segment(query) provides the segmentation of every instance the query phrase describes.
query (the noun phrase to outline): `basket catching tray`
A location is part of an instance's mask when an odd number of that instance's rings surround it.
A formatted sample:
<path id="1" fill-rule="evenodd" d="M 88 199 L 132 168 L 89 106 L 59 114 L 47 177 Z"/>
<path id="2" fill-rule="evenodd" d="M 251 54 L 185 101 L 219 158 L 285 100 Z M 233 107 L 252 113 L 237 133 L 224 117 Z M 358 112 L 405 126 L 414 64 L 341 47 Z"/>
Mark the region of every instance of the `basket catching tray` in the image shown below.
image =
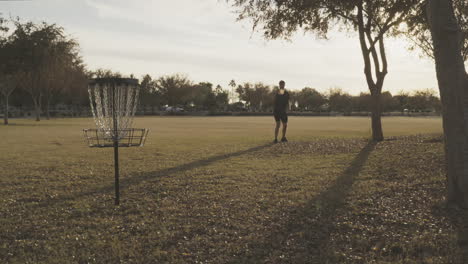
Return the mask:
<path id="1" fill-rule="evenodd" d="M 147 129 L 127 128 L 129 129 L 120 129 L 118 132 L 119 135 L 118 144 L 119 147 L 139 147 L 143 146 L 146 140 L 149 130 Z M 84 129 L 83 131 L 85 139 L 89 147 L 95 147 L 99 148 L 110 147 L 114 147 L 113 131 L 108 130 L 96 129 Z"/>

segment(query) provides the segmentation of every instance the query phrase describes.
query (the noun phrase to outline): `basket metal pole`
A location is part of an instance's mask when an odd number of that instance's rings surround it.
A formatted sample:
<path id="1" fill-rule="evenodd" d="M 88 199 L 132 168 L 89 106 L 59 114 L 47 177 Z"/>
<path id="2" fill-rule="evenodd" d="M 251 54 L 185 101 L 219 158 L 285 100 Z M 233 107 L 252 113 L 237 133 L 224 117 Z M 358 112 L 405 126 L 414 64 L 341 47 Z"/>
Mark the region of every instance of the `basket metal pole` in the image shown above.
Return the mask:
<path id="1" fill-rule="evenodd" d="M 120 201 L 119 188 L 119 153 L 118 148 L 119 150 L 118 133 L 118 127 L 116 113 L 115 102 L 116 104 L 115 91 L 115 83 L 114 81 L 111 85 L 112 93 L 112 104 L 113 126 L 114 133 L 113 137 L 114 151 L 114 156 L 115 178 L 115 205 L 119 205 Z"/>

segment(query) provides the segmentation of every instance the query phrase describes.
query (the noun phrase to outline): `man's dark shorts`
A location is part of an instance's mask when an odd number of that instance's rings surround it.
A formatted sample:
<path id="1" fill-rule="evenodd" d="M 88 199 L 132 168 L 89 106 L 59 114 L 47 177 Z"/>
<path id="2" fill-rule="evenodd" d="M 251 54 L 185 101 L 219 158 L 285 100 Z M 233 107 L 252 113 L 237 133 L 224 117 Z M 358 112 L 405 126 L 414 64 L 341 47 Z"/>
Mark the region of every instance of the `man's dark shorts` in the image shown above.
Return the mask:
<path id="1" fill-rule="evenodd" d="M 287 123 L 288 121 L 288 116 L 286 112 L 273 112 L 276 123 L 277 122 L 281 121 L 283 123 Z"/>

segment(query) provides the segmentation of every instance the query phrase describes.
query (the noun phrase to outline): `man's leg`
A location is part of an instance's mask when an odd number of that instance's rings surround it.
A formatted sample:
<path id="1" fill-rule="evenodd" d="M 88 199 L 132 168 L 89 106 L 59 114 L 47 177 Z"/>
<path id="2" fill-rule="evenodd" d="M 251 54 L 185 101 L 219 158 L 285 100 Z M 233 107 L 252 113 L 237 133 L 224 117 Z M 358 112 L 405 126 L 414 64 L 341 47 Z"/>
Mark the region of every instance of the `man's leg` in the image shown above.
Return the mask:
<path id="1" fill-rule="evenodd" d="M 287 126 L 287 122 L 285 123 L 284 121 L 282 125 L 283 125 L 282 135 L 282 139 L 285 139 L 286 137 Z"/>
<path id="2" fill-rule="evenodd" d="M 286 135 L 287 128 L 288 122 L 288 117 L 286 113 L 285 112 L 283 116 L 282 117 L 282 121 L 281 119 L 283 127 L 282 134 L 282 140 L 280 141 L 284 142 L 287 142 Z"/>
<path id="3" fill-rule="evenodd" d="M 281 124 L 280 121 L 276 121 L 275 134 L 275 140 L 276 142 L 278 137 L 280 125 Z"/>

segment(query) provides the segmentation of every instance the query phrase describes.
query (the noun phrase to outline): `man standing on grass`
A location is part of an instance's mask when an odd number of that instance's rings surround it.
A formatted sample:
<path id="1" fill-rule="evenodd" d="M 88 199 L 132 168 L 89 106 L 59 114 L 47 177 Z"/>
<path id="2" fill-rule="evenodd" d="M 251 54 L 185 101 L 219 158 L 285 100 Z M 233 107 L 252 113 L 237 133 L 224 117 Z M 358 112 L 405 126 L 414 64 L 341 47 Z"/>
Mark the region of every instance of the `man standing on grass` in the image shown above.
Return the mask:
<path id="1" fill-rule="evenodd" d="M 288 120 L 287 110 L 289 106 L 289 93 L 285 89 L 285 83 L 282 79 L 279 83 L 279 89 L 278 93 L 276 93 L 274 101 L 274 109 L 273 114 L 276 122 L 274 143 L 278 143 L 278 135 L 281 122 L 283 126 L 281 142 L 287 142 L 286 135 L 287 126 Z"/>

